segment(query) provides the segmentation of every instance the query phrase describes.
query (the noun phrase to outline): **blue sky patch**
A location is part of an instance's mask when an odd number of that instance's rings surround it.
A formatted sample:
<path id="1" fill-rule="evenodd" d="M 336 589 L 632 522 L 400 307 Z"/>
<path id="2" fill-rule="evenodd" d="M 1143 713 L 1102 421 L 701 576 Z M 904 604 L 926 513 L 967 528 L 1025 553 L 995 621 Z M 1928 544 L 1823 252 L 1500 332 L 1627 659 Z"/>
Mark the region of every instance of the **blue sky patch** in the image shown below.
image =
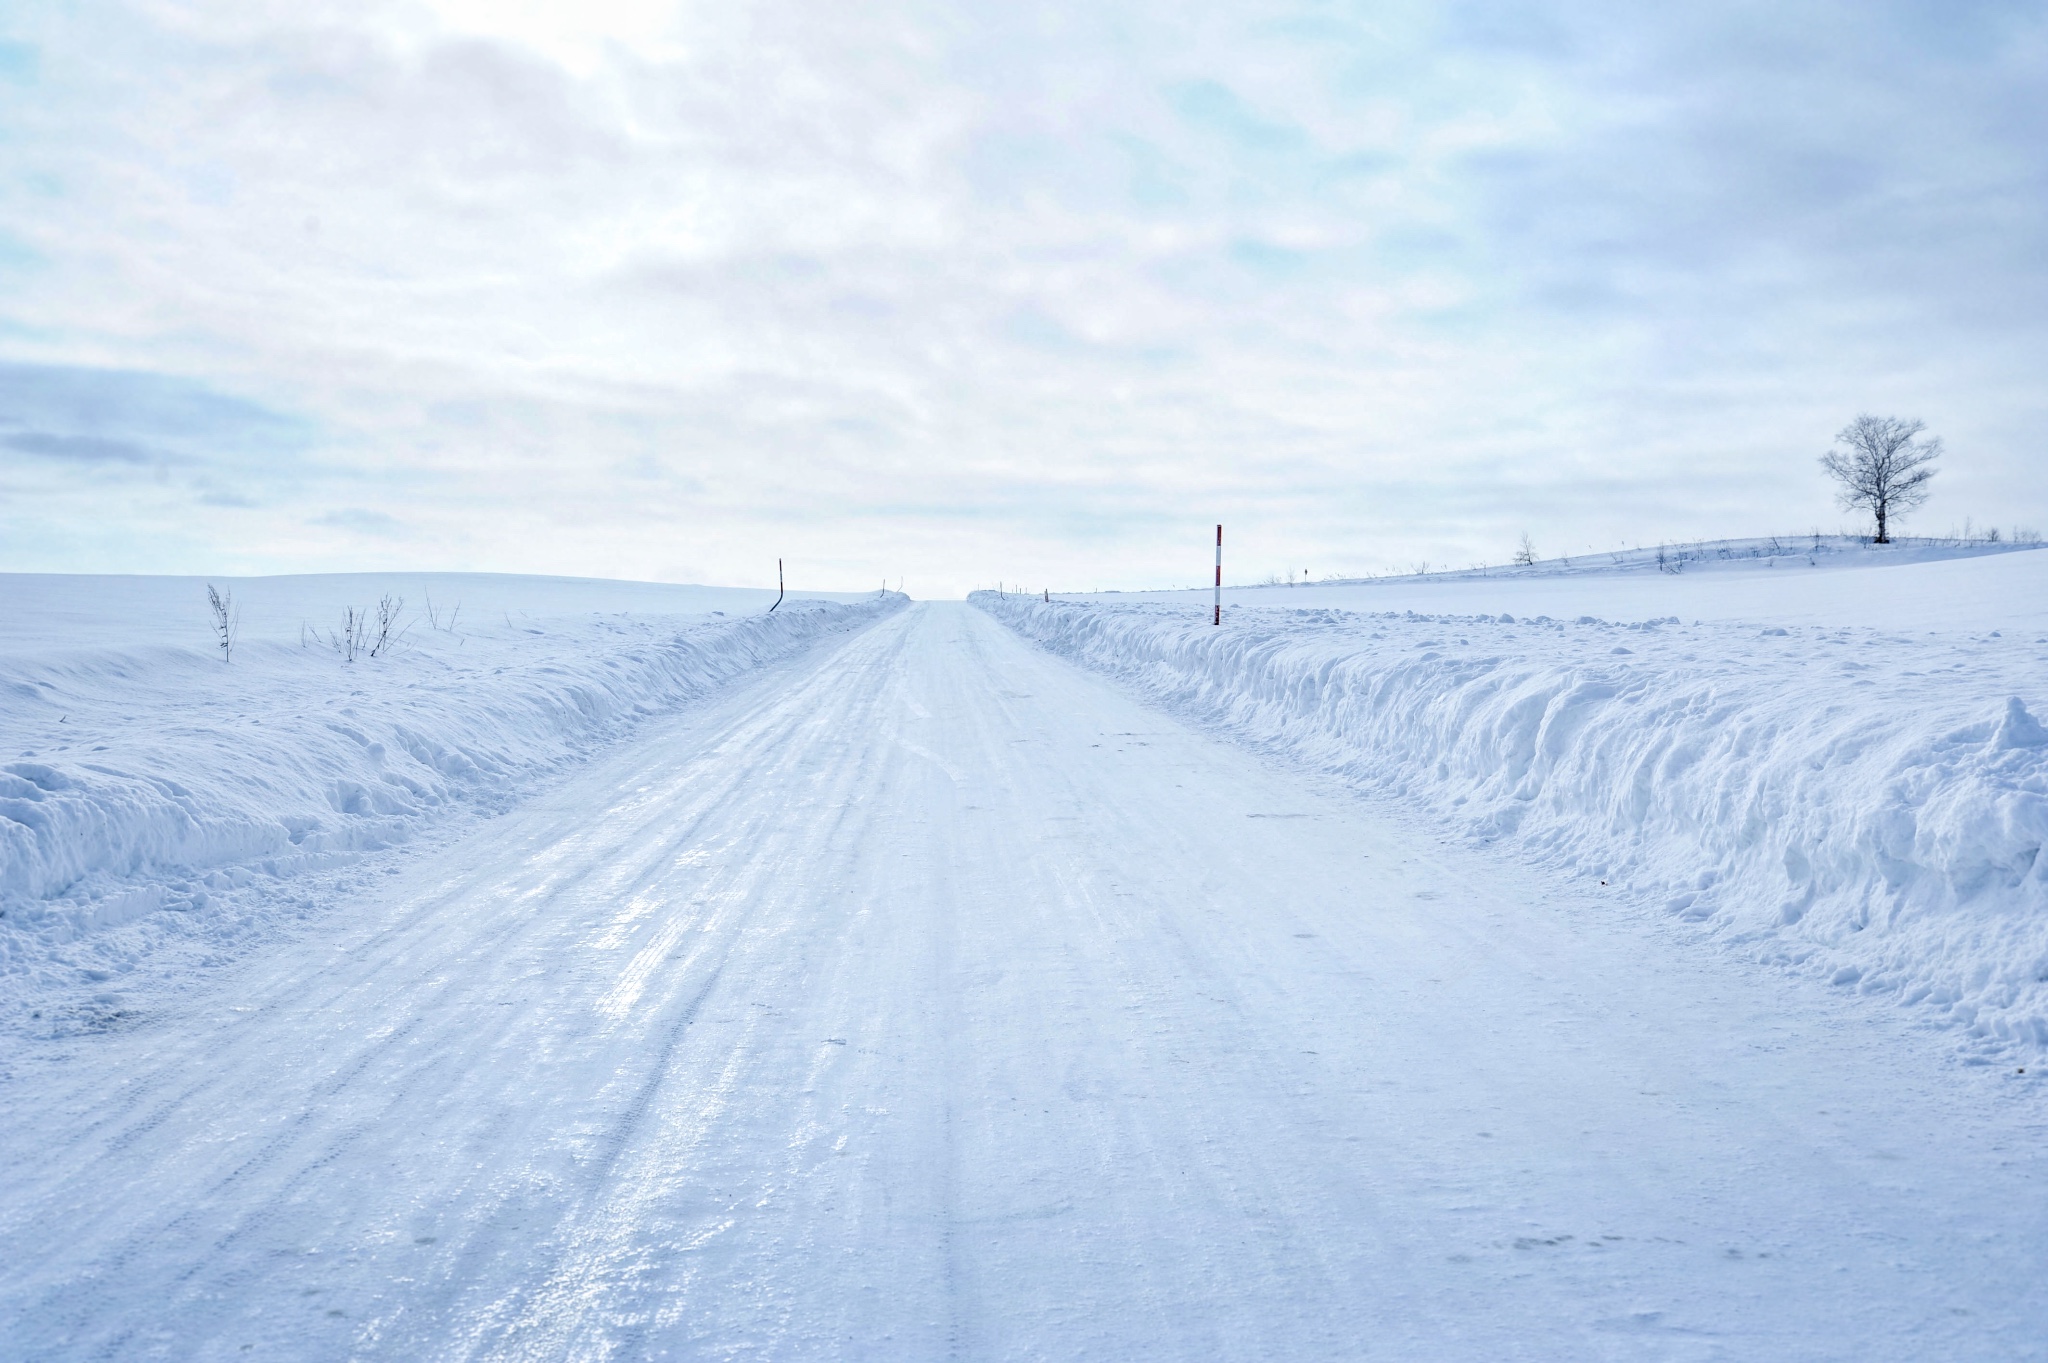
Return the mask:
<path id="1" fill-rule="evenodd" d="M 186 378 L 142 372 L 0 361 L 0 439 L 16 450 L 74 462 L 126 462 L 170 458 L 206 463 L 237 457 L 294 455 L 308 448 L 314 436 L 312 424 Z"/>
<path id="2" fill-rule="evenodd" d="M 36 80 L 39 69 L 39 51 L 28 44 L 0 41 L 0 80 L 18 84 L 30 84 Z"/>

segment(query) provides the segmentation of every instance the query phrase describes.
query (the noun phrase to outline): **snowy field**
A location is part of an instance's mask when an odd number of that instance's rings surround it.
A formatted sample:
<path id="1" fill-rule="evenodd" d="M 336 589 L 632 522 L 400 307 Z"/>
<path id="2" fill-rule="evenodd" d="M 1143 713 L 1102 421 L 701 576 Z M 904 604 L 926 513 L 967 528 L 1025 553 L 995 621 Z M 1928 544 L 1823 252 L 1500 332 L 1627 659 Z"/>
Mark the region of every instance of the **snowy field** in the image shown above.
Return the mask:
<path id="1" fill-rule="evenodd" d="M 902 597 L 791 600 L 768 616 L 775 592 L 493 575 L 425 574 L 218 579 L 237 615 L 238 643 L 227 666 L 214 646 L 204 579 L 0 574 L 8 609 L 0 627 L 0 1024 L 41 1034 L 104 1023 L 132 1006 L 129 987 L 160 988 L 261 938 L 285 921 L 320 915 L 354 891 L 371 857 L 451 818 L 495 813 L 646 718 L 697 701 L 731 678 L 900 606 Z M 398 640 L 380 656 L 345 661 L 331 645 L 349 608 L 372 612 L 385 596 L 403 601 Z"/>
<path id="2" fill-rule="evenodd" d="M 350 578 L 237 583 L 245 632 L 230 665 L 208 654 L 201 582 L 15 578 L 5 682 L 5 1026 L 0 1037 L 0 1357 L 46 1360 L 1064 1359 L 1807 1361 L 2038 1360 L 2048 1333 L 2048 1096 L 2040 1089 L 2043 632 L 2033 627 L 2047 554 L 1913 562 L 1607 573 L 1238 593 L 1223 630 L 1200 623 L 1205 600 L 808 601 L 617 584 Z M 348 664 L 308 632 L 389 590 L 423 607 L 427 587 L 456 628 L 418 627 L 397 652 Z"/>
<path id="3" fill-rule="evenodd" d="M 2048 552 L 1813 544 L 1809 552 L 1769 553 L 1777 542 L 1751 541 L 1692 550 L 1660 572 L 1653 551 L 1426 579 L 1226 591 L 1226 627 L 1211 628 L 1208 592 L 1057 598 L 1054 605 L 983 593 L 975 601 L 1058 652 L 1121 679 L 1178 712 L 1435 816 L 1467 834 L 1693 922 L 1737 949 L 1951 1021 L 1980 1057 L 2039 1058 L 2048 1036 L 2048 728 Z"/>
<path id="4" fill-rule="evenodd" d="M 1225 587 L 1226 605 L 1294 609 L 1319 607 L 1368 612 L 1478 612 L 1573 619 L 1584 613 L 1626 622 L 1675 615 L 1685 620 L 1912 630 L 2048 633 L 2048 562 L 2031 546 L 1928 542 L 1883 546 L 1841 536 L 1726 541 L 1592 554 L 1532 564 L 1296 586 Z M 1077 601 L 1192 602 L 1188 592 L 1108 593 L 1054 597 Z M 1913 567 L 1904 577 L 1877 569 Z"/>

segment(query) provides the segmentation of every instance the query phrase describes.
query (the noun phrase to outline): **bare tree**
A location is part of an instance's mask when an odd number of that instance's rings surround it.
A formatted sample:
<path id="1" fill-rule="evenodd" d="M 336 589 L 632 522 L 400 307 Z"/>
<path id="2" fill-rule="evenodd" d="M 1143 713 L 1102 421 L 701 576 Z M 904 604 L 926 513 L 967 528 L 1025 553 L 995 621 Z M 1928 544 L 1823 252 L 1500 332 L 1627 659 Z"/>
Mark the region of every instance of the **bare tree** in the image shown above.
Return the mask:
<path id="1" fill-rule="evenodd" d="M 1520 542 L 1511 562 L 1518 566 L 1532 566 L 1538 561 L 1536 548 L 1527 532 L 1523 532 L 1520 538 Z"/>
<path id="2" fill-rule="evenodd" d="M 223 594 L 209 582 L 207 592 L 214 635 L 224 663 L 230 663 L 233 649 L 239 632 L 239 612 L 234 608 L 231 589 Z"/>
<path id="3" fill-rule="evenodd" d="M 1875 516 L 1875 544 L 1889 543 L 1888 520 L 1924 505 L 1928 495 L 1927 485 L 1936 471 L 1932 466 L 1943 451 L 1940 438 L 1916 439 L 1925 428 L 1921 421 L 1861 414 L 1835 436 L 1838 444 L 1847 448 L 1832 450 L 1820 458 L 1823 468 L 1842 486 L 1837 498 L 1844 509 L 1866 509 Z"/>

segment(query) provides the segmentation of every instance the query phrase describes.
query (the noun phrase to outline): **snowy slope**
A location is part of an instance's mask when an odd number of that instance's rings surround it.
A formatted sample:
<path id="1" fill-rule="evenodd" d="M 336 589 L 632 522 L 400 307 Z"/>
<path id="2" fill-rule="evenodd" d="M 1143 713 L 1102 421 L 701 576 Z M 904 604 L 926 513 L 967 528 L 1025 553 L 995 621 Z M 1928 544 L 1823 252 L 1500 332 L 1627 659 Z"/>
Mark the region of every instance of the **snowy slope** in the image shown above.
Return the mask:
<path id="1" fill-rule="evenodd" d="M 1748 952 L 1822 973 L 1836 983 L 1938 1011 L 1980 1042 L 2042 1048 L 2048 1036 L 2048 732 L 2047 554 L 2031 552 L 1790 574 L 1761 566 L 1669 581 L 1593 570 L 1539 582 L 1475 578 L 1393 590 L 1374 586 L 1246 592 L 1215 630 L 1197 593 L 1169 600 L 973 598 L 1023 633 L 1182 712 L 1450 820 L 1465 830 L 1694 921 Z M 1499 608 L 1507 601 L 1545 601 L 1570 617 L 1522 616 Z M 1859 603 L 1840 625 L 1805 624 L 1830 601 Z M 1630 615 L 1645 600 L 1669 608 L 1684 590 L 1687 614 Z M 1431 610 L 1365 611 L 1362 604 L 1427 602 Z M 1350 608 L 1284 609 L 1321 598 Z"/>
<path id="2" fill-rule="evenodd" d="M 241 614 L 240 644 L 226 665 L 209 646 L 204 581 L 172 578 L 89 578 L 17 575 L 0 580 L 11 606 L 0 636 L 0 979 L 6 982 L 3 1019 L 22 1020 L 84 982 L 102 982 L 109 1004 L 121 976 L 171 941 L 214 957 L 286 914 L 322 907 L 346 893 L 345 882 L 300 877 L 347 867 L 448 817 L 500 810 L 546 773 L 740 675 L 902 606 L 902 596 L 791 600 L 769 615 L 773 592 L 492 576 L 337 576 L 226 581 Z M 325 641 L 346 606 L 371 607 L 383 595 L 405 596 L 408 633 L 386 655 L 346 662 Z M 431 596 L 442 629 L 419 610 Z"/>
<path id="3" fill-rule="evenodd" d="M 1625 621 L 1674 615 L 1684 619 L 1924 630 L 1962 629 L 2048 632 L 2048 553 L 2013 545 L 1869 544 L 1865 541 L 1823 537 L 1817 550 L 1813 539 L 1733 541 L 1543 561 L 1528 567 L 1501 567 L 1290 587 L 1225 587 L 1226 606 L 1543 615 L 1569 619 L 1586 614 Z M 1209 591 L 1080 594 L 1063 599 L 1207 603 Z"/>

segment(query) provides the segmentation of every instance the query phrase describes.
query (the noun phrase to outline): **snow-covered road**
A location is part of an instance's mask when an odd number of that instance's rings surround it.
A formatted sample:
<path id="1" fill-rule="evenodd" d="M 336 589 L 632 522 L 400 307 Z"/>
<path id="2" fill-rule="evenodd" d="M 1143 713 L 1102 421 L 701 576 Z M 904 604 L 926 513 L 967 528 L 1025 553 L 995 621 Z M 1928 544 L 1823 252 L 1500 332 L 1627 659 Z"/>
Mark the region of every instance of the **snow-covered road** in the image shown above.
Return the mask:
<path id="1" fill-rule="evenodd" d="M 1899 1016 L 1679 943 L 1680 932 L 1430 835 L 1319 779 L 1265 764 L 1142 706 L 966 606 L 928 604 L 882 620 L 832 650 L 768 669 L 707 708 L 664 722 L 458 844 L 407 857 L 366 902 L 123 1028 L 25 1046 L 0 1089 L 0 1333 L 7 1358 L 1743 1359 L 2022 1359 L 2048 1355 L 2048 1199 L 2037 1076 L 1960 1065 Z"/>

